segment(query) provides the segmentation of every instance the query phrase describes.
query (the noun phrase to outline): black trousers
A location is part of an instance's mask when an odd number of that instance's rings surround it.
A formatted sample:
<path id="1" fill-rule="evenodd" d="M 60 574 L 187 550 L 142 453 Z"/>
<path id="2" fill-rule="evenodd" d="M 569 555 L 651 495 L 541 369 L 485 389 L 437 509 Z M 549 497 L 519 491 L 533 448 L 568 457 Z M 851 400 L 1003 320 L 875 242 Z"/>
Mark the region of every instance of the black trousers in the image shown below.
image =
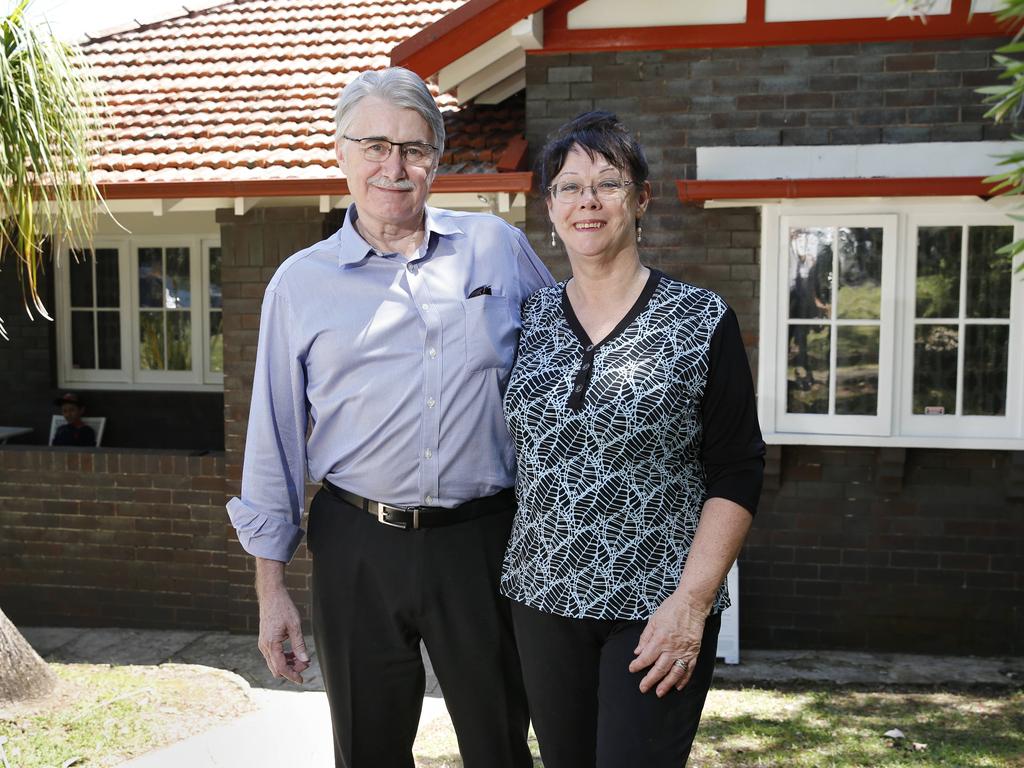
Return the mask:
<path id="1" fill-rule="evenodd" d="M 526 768 L 533 765 L 527 742 L 529 718 L 507 600 L 498 595 L 500 568 L 514 513 L 514 501 L 505 509 L 450 526 L 407 531 L 381 524 L 372 516 L 322 490 L 313 498 L 308 525 L 308 545 L 313 557 L 314 635 L 331 711 L 337 768 L 414 768 L 412 752 L 425 689 L 425 674 L 420 651 L 421 638 L 426 646 L 454 724 L 465 768 Z"/>
<path id="2" fill-rule="evenodd" d="M 545 768 L 680 768 L 686 764 L 713 675 L 721 620 L 718 615 L 708 617 L 693 675 L 683 691 L 672 690 L 660 700 L 653 691 L 642 694 L 638 687 L 647 670 L 633 674 L 628 669 L 646 622 L 573 619 L 545 613 L 515 602 L 511 609 L 521 656 L 532 718 Z"/>

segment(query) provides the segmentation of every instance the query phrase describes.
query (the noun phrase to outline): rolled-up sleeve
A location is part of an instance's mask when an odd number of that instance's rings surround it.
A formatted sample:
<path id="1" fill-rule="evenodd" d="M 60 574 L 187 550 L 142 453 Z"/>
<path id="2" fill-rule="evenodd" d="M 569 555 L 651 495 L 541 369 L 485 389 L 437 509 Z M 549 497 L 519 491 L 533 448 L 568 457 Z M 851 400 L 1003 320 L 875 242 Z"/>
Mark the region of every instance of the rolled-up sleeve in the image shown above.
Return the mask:
<path id="1" fill-rule="evenodd" d="M 752 378 L 737 319 L 732 309 L 728 308 L 720 320 L 710 343 L 708 377 L 702 405 L 703 435 L 703 460 L 705 469 L 707 497 L 725 498 L 746 508 L 752 515 L 756 513 L 763 480 L 765 446 L 759 426 Z"/>
<path id="2" fill-rule="evenodd" d="M 243 548 L 251 555 L 286 562 L 292 558 L 303 536 L 301 525 L 307 469 L 306 446 L 307 412 L 305 370 L 301 351 L 297 350 L 289 332 L 294 323 L 287 299 L 270 288 L 263 300 L 256 364 L 245 448 L 241 497 L 232 498 L 227 504 L 228 513 Z"/>

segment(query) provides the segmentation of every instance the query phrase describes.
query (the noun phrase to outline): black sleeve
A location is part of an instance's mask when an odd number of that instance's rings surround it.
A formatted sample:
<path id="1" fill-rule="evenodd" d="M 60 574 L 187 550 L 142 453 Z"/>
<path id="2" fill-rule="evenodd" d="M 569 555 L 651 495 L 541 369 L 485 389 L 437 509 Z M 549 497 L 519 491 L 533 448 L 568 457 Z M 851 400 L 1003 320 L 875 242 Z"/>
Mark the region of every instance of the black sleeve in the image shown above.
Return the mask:
<path id="1" fill-rule="evenodd" d="M 56 446 L 67 446 L 72 444 L 69 425 L 65 424 L 58 427 L 53 439 L 51 445 Z"/>
<path id="2" fill-rule="evenodd" d="M 727 308 L 716 329 L 710 344 L 708 377 L 702 403 L 703 438 L 702 455 L 706 475 L 707 497 L 721 497 L 741 505 L 753 515 L 756 511 L 763 480 L 765 446 L 759 426 L 752 377 L 736 316 L 731 308 Z"/>

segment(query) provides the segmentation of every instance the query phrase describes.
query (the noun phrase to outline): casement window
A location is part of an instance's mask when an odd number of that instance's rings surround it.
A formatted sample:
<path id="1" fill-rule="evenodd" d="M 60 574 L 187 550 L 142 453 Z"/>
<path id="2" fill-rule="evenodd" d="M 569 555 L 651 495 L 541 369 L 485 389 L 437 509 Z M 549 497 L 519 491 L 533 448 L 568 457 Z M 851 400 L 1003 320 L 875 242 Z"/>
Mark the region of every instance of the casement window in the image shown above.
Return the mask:
<path id="1" fill-rule="evenodd" d="M 57 277 L 59 373 L 61 386 L 148 389 L 221 389 L 223 381 L 223 330 L 221 300 L 221 250 L 216 238 L 164 237 L 97 239 L 91 249 L 64 249 Z"/>
<path id="2" fill-rule="evenodd" d="M 828 203 L 796 202 L 763 207 L 762 302 L 759 389 L 759 414 L 769 442 L 1024 448 L 1024 274 L 1002 249 L 1024 235 L 1024 229 L 995 204 L 959 198 L 928 203 L 915 201 Z"/>

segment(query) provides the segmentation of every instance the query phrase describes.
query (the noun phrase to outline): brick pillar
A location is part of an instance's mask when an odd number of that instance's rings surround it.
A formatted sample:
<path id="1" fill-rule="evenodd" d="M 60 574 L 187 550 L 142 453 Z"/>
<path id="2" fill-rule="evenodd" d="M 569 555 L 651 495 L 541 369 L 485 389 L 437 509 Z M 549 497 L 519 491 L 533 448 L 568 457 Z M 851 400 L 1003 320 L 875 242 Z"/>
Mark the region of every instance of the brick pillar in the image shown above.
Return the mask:
<path id="1" fill-rule="evenodd" d="M 242 216 L 236 216 L 232 210 L 217 210 L 217 220 L 220 226 L 223 261 L 222 282 L 224 322 L 224 374 L 225 464 L 226 491 L 229 497 L 240 492 L 242 463 L 258 337 L 261 303 L 266 286 L 279 264 L 292 254 L 322 239 L 323 215 L 315 208 L 257 208 Z M 253 587 L 254 561 L 239 545 L 233 529 L 225 517 L 225 529 L 229 584 L 228 629 L 241 632 L 255 632 L 258 627 L 258 616 Z M 303 544 L 288 569 L 288 584 L 309 631 L 310 612 L 309 608 L 310 562 Z"/>

